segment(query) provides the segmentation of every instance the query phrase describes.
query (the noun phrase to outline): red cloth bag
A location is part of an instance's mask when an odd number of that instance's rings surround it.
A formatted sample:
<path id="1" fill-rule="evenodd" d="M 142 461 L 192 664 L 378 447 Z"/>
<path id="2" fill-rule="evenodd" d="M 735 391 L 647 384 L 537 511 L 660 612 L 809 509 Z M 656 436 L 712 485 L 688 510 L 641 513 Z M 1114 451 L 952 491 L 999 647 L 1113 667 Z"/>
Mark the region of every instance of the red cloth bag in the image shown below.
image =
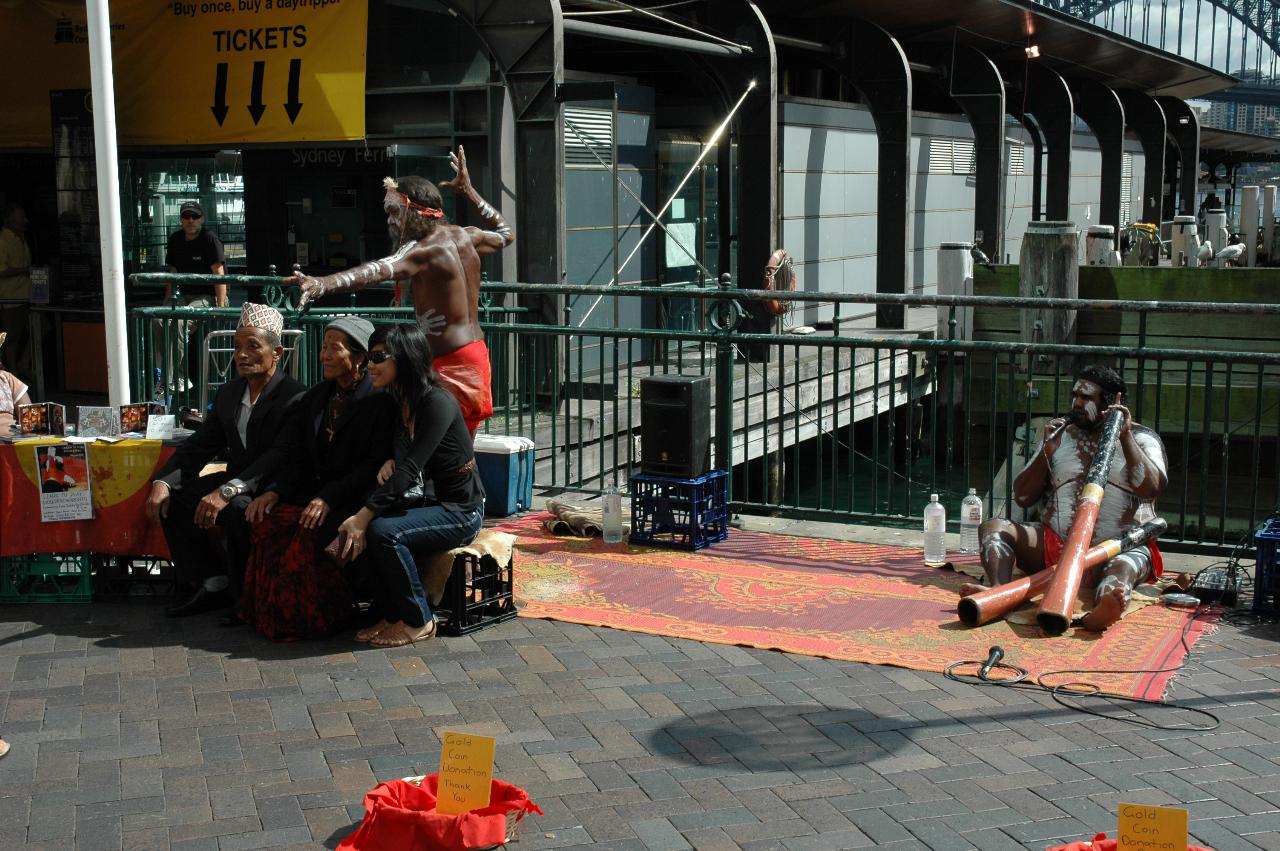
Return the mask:
<path id="1" fill-rule="evenodd" d="M 366 815 L 359 828 L 338 846 L 338 851 L 409 851 L 419 849 L 475 849 L 504 844 L 507 839 L 508 813 L 516 813 L 519 818 L 530 812 L 543 814 L 523 789 L 496 779 L 492 780 L 490 806 L 466 813 L 449 815 L 435 813 L 439 776 L 433 774 L 425 777 L 420 787 L 400 779 L 382 783 L 366 794 L 364 801 Z"/>
<path id="2" fill-rule="evenodd" d="M 1074 842 L 1047 849 L 1045 851 L 1118 851 L 1118 842 L 1114 839 L 1108 839 L 1105 832 L 1097 834 L 1092 840 Z M 1189 844 L 1186 851 L 1212 851 L 1214 849 Z"/>

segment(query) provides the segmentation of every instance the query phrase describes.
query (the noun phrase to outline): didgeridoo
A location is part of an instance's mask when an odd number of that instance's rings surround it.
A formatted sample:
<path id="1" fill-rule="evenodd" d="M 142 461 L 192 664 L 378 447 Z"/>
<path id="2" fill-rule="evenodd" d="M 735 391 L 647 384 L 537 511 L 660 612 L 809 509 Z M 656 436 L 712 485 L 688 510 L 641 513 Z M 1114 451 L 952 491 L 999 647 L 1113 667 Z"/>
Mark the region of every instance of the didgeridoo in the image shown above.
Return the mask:
<path id="1" fill-rule="evenodd" d="M 1048 589 L 1056 569 L 1052 567 L 1031 575 L 962 598 L 957 606 L 960 619 L 967 627 L 978 627 L 1002 616 Z M 1130 530 L 1120 537 L 1106 540 L 1089 549 L 1084 556 L 1084 569 L 1096 566 L 1161 535 L 1167 528 L 1167 522 L 1161 518 L 1156 518 Z"/>
<path id="2" fill-rule="evenodd" d="M 1074 519 L 1057 566 L 1037 613 L 1037 622 L 1048 635 L 1060 635 L 1068 629 L 1085 567 L 1084 556 L 1089 548 L 1104 492 L 1104 488 L 1116 447 L 1123 415 L 1121 411 L 1113 410 L 1104 422 L 1097 450 L 1075 508 Z"/>

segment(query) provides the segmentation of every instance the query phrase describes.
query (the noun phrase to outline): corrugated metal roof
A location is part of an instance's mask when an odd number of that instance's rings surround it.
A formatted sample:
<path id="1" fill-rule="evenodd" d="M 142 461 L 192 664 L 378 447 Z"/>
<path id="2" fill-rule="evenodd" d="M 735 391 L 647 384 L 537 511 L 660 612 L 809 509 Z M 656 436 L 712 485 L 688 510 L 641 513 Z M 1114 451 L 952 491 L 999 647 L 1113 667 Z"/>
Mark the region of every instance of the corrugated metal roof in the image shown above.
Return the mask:
<path id="1" fill-rule="evenodd" d="M 787 19 L 798 21 L 809 18 L 857 18 L 881 25 L 906 45 L 917 42 L 960 42 L 981 49 L 995 61 L 1025 61 L 1024 49 L 1030 42 L 1038 46 L 1041 56 L 1036 60 L 1065 75 L 1094 79 L 1109 86 L 1189 99 L 1236 84 L 1236 78 L 1027 0 L 966 0 L 944 3 L 921 0 L 820 0 L 801 4 L 790 0 L 756 0 L 774 29 L 801 37 L 807 34 L 786 27 Z"/>

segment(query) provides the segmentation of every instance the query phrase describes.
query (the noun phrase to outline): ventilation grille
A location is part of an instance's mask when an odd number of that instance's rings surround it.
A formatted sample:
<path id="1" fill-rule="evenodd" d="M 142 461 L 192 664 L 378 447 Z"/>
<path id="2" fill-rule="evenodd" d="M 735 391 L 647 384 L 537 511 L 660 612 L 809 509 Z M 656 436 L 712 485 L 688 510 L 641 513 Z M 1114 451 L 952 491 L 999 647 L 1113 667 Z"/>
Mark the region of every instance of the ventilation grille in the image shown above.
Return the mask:
<path id="1" fill-rule="evenodd" d="M 1120 211 L 1120 226 L 1128 225 L 1132 220 L 1131 207 L 1133 192 L 1133 155 L 1125 152 L 1122 156 L 1122 201 Z"/>
<path id="2" fill-rule="evenodd" d="M 1019 140 L 1014 140 L 1006 139 L 1009 143 L 1008 156 L 1008 174 L 1012 176 L 1026 175 L 1025 150 L 1025 145 Z"/>
<path id="3" fill-rule="evenodd" d="M 610 163 L 613 156 L 613 125 L 611 110 L 579 107 L 566 107 L 564 111 L 565 127 L 564 134 L 565 162 L 566 166 L 580 166 L 606 168 L 601 163 Z"/>

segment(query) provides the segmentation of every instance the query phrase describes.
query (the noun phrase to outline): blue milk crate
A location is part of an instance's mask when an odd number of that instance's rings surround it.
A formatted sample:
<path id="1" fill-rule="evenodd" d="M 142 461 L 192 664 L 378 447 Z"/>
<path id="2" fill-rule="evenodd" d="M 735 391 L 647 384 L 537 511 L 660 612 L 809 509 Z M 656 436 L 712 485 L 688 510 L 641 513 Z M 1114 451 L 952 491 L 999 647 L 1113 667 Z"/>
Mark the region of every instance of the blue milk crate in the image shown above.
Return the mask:
<path id="1" fill-rule="evenodd" d="M 89 554 L 53 554 L 41 553 L 0 558 L 0 603 L 56 603 L 89 602 L 93 599 L 92 562 Z"/>
<path id="2" fill-rule="evenodd" d="M 1254 612 L 1271 613 L 1280 613 L 1280 561 L 1280 518 L 1275 517 L 1268 519 L 1262 529 L 1254 534 L 1256 553 L 1254 591 L 1252 608 Z"/>
<path id="3" fill-rule="evenodd" d="M 728 532 L 728 474 L 723 471 L 712 471 L 692 479 L 643 474 L 633 475 L 630 480 L 632 515 L 629 543 L 695 551 L 726 539 Z"/>

